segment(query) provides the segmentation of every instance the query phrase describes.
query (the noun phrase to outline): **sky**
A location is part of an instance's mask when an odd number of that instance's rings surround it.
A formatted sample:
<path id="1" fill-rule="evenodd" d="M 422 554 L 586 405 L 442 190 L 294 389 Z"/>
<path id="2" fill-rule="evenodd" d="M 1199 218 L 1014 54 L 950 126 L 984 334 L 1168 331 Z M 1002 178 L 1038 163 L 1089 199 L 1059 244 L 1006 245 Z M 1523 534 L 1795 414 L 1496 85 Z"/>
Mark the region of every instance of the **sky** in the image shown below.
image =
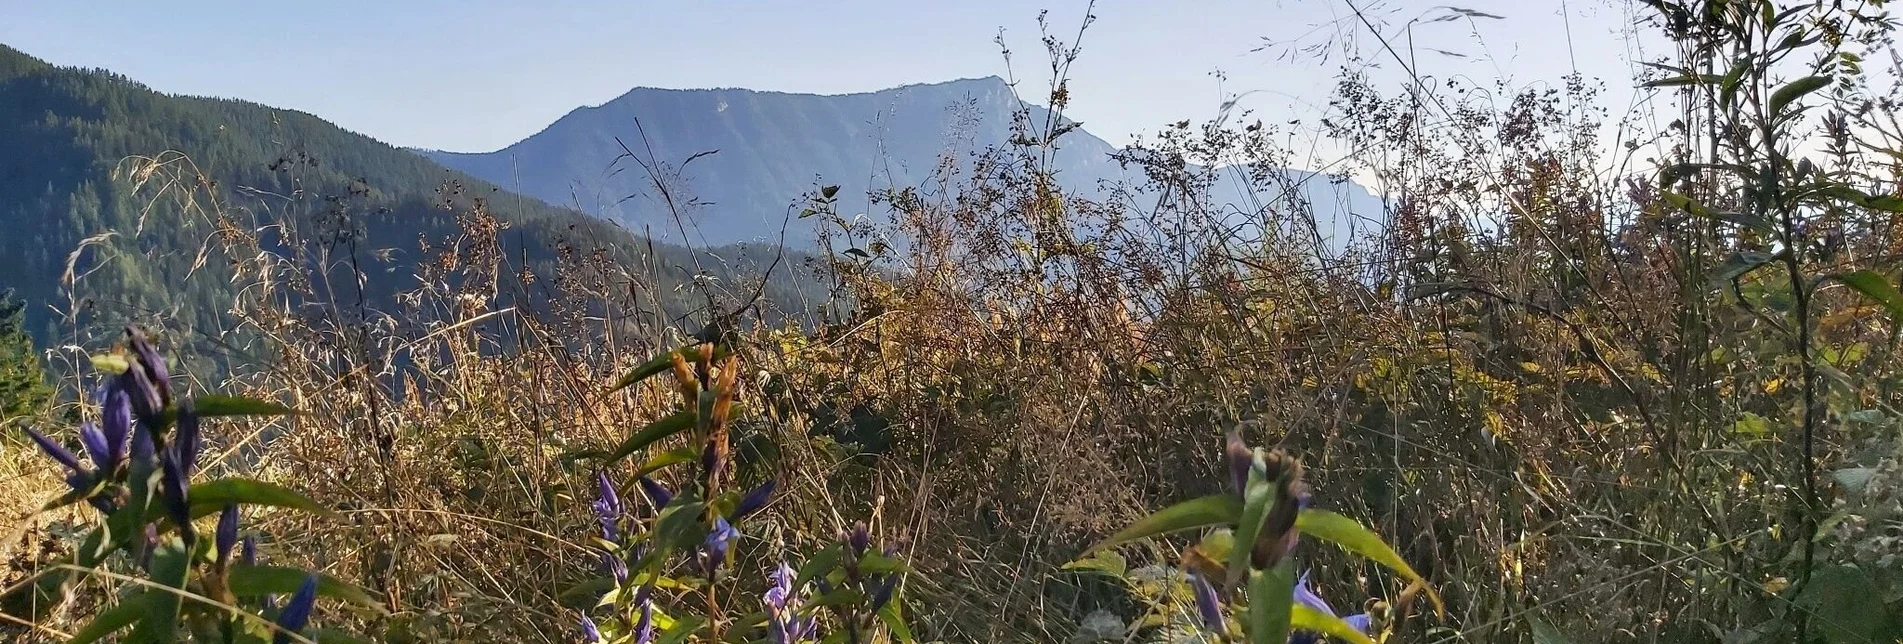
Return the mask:
<path id="1" fill-rule="evenodd" d="M 0 0 L 0 42 L 57 64 L 108 68 L 164 92 L 237 98 L 307 112 L 392 144 L 460 151 L 493 151 L 533 134 L 575 108 L 603 103 L 637 86 L 678 88 L 731 87 L 813 93 L 869 91 L 906 84 L 995 75 L 1019 78 L 1025 91 L 1050 77 L 1036 18 L 1044 7 L 1054 34 L 1073 41 L 1089 3 L 1083 0 L 926 2 L 880 0 L 673 2 L 590 0 L 331 0 L 327 2 Z M 1434 21 L 1453 13 L 1438 0 L 1102 0 L 1093 6 L 1096 19 L 1082 35 L 1082 55 L 1070 72 L 1071 115 L 1096 135 L 1118 144 L 1174 121 L 1209 119 L 1231 95 L 1265 119 L 1319 118 L 1343 58 L 1284 54 L 1307 45 L 1351 42 L 1396 84 L 1407 80 L 1354 15 L 1358 7 L 1422 76 L 1506 82 L 1513 89 L 1553 83 L 1573 71 L 1607 80 L 1613 103 L 1629 98 L 1634 43 L 1626 26 L 1635 10 L 1629 0 L 1474 0 L 1458 6 L 1491 15 Z M 1014 57 L 1008 66 L 995 40 L 1001 32 Z"/>

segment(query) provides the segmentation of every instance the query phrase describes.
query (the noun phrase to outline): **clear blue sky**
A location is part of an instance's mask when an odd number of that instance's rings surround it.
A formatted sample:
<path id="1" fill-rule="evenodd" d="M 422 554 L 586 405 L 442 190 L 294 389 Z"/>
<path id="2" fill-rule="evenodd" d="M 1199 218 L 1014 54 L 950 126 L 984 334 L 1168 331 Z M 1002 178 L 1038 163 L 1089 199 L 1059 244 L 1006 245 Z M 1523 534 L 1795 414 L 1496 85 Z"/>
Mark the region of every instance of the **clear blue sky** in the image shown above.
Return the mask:
<path id="1" fill-rule="evenodd" d="M 110 68 L 166 92 L 233 97 L 309 112 L 394 144 L 464 151 L 490 151 L 528 136 L 577 106 L 602 103 L 636 86 L 749 88 L 824 93 L 863 91 L 904 84 L 1007 73 L 993 38 L 1004 28 L 1020 79 L 1047 78 L 1035 18 L 1047 6 L 1056 31 L 1071 39 L 1086 5 L 1081 0 L 932 2 L 857 0 L 753 2 L 640 2 L 632 0 L 334 0 L 326 2 L 191 0 L 157 3 L 91 0 L 7 1 L 0 41 L 57 64 Z M 1170 121 L 1212 117 L 1224 95 L 1251 91 L 1243 104 L 1270 118 L 1319 117 L 1337 64 L 1250 51 L 1268 39 L 1315 42 L 1352 25 L 1347 0 L 1103 0 L 1073 76 L 1074 115 L 1091 131 L 1116 143 Z M 1628 44 L 1617 33 L 1632 10 L 1623 0 L 1476 0 L 1459 6 L 1506 17 L 1418 24 L 1413 35 L 1421 70 L 1431 75 L 1506 78 L 1516 86 L 1552 81 L 1576 67 L 1622 89 L 1630 73 Z M 1399 35 L 1401 25 L 1423 16 L 1445 15 L 1440 0 L 1353 0 Z M 1362 32 L 1362 52 L 1379 58 L 1372 41 Z M 1432 53 L 1428 46 L 1468 57 Z"/>

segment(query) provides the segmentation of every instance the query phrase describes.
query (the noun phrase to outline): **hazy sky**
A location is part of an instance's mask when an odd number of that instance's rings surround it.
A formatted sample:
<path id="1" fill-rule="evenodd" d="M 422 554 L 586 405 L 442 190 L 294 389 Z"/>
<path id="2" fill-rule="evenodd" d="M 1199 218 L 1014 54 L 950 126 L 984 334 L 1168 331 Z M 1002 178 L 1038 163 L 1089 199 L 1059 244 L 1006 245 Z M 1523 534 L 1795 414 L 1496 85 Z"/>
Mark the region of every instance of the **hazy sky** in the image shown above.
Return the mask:
<path id="1" fill-rule="evenodd" d="M 1054 32 L 1073 39 L 1087 3 L 1078 0 L 929 2 L 838 0 L 822 2 L 640 2 L 632 0 L 333 0 L 326 2 L 182 0 L 172 2 L 0 0 L 0 42 L 58 64 L 109 68 L 166 92 L 233 97 L 305 111 L 394 144 L 462 151 L 491 151 L 532 134 L 576 107 L 608 101 L 633 87 L 736 87 L 822 93 L 865 91 L 903 84 L 1015 73 L 1026 81 L 1048 77 L 1036 20 L 1039 7 L 1048 7 Z M 1396 68 L 1354 17 L 1349 1 L 1384 25 L 1390 42 L 1408 56 L 1405 23 L 1451 15 L 1437 0 L 1105 0 L 1096 4 L 1097 21 L 1083 37 L 1083 57 L 1072 71 L 1073 115 L 1094 133 L 1117 143 L 1171 121 L 1212 117 L 1225 95 L 1250 92 L 1242 104 L 1269 118 L 1319 117 L 1342 58 L 1278 57 L 1279 49 L 1252 52 L 1266 40 L 1314 45 L 1348 33 L 1391 74 Z M 1625 0 L 1475 0 L 1458 6 L 1503 17 L 1416 23 L 1411 53 L 1423 74 L 1506 80 L 1514 87 L 1553 82 L 1573 69 L 1608 80 L 1615 103 L 1629 98 L 1631 44 L 1622 32 L 1633 10 Z M 1001 28 L 1016 58 L 1008 69 L 993 40 Z"/>

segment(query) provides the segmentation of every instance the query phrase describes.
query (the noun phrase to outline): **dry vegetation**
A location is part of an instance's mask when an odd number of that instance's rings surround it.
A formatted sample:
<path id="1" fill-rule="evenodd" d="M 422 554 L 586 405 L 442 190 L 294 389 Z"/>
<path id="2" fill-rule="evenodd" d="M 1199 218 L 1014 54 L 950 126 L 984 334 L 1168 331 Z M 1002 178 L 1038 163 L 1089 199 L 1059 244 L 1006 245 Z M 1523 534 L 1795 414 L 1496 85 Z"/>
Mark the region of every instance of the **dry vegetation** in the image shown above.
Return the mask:
<path id="1" fill-rule="evenodd" d="M 1051 124 L 1024 123 L 1022 144 L 945 168 L 938 189 L 886 195 L 891 217 L 878 229 L 913 241 L 801 269 L 838 286 L 836 299 L 813 325 L 766 328 L 749 315 L 697 318 L 725 328 L 741 356 L 732 437 L 737 481 L 779 480 L 779 496 L 743 541 L 740 586 L 762 587 L 770 563 L 867 520 L 917 568 L 904 593 L 914 630 L 924 641 L 1067 641 L 1093 612 L 1137 621 L 1147 601 L 1100 575 L 1059 569 L 1089 544 L 1159 507 L 1222 488 L 1218 445 L 1228 428 L 1303 457 L 1317 503 L 1368 523 L 1443 592 L 1450 611 L 1402 621 L 1398 641 L 1533 642 L 1536 623 L 1579 642 L 1857 640 L 1853 616 L 1903 607 L 1899 527 L 1897 301 L 1836 274 L 1893 277 L 1902 244 L 1892 98 L 1854 62 L 1888 44 L 1872 8 L 1820 2 L 1763 25 L 1757 3 L 1711 1 L 1659 20 L 1682 47 L 1675 66 L 1709 78 L 1657 89 L 1685 106 L 1668 128 L 1611 142 L 1586 78 L 1496 101 L 1460 86 L 1383 89 L 1345 71 L 1325 134 L 1358 151 L 1350 169 L 1389 197 L 1388 227 L 1344 245 L 1317 243 L 1309 207 L 1287 197 L 1281 131 L 1247 118 L 1172 128 L 1128 161 L 1155 181 L 1097 201 L 1059 191 L 1039 167 Z M 212 253 L 238 262 L 248 287 L 231 312 L 248 358 L 221 389 L 284 402 L 309 414 L 281 421 L 208 424 L 207 469 L 287 483 L 339 511 L 330 517 L 269 511 L 245 516 L 270 559 L 306 565 L 370 588 L 394 617 L 323 615 L 396 641 L 575 641 L 572 586 L 595 574 L 592 465 L 570 452 L 611 445 L 676 408 L 676 384 L 667 379 L 605 394 L 618 375 L 701 328 L 657 334 L 623 319 L 640 273 L 573 256 L 559 276 L 523 276 L 494 251 L 494 221 L 467 211 L 463 238 L 432 241 L 435 274 L 386 317 L 288 302 L 324 300 L 290 259 L 260 251 L 211 194 L 198 196 L 211 214 L 234 222 Z M 84 509 L 32 513 L 64 483 L 32 453 L 9 446 L 0 462 L 0 496 L 10 517 L 33 517 L 5 543 L 9 585 L 64 555 Z M 1317 584 L 1341 607 L 1392 596 L 1403 585 L 1326 547 L 1310 549 Z M 33 627 L 41 636 L 69 633 L 112 582 L 94 581 Z M 496 307 L 497 291 L 534 286 L 563 294 L 547 311 Z M 1251 207 L 1215 206 L 1216 171 L 1252 185 Z M 1811 73 L 1834 81 L 1783 108 L 1773 106 L 1780 86 Z M 1723 79 L 1745 52 L 1789 57 L 1770 70 Z M 710 310 L 732 310 L 749 299 L 746 289 L 709 296 Z M 1130 561 L 1172 565 L 1176 552 L 1164 544 Z M 1626 156 L 1654 156 L 1668 172 L 1626 167 Z M 83 370 L 58 364 L 70 398 Z M 1819 39 L 1781 50 L 1791 29 Z M 1059 74 L 1074 52 L 1055 46 Z M 1047 99 L 1063 109 L 1062 81 Z"/>

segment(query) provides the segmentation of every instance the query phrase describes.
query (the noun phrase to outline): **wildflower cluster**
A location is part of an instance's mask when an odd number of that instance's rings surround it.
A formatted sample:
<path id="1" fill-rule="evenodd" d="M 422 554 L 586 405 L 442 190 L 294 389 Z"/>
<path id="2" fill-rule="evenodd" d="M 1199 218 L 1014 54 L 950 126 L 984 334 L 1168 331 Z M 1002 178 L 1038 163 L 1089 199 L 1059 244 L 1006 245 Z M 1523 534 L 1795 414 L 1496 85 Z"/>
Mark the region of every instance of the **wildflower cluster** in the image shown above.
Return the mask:
<path id="1" fill-rule="evenodd" d="M 203 420 L 209 416 L 276 415 L 291 411 L 271 403 L 235 397 L 174 395 L 168 364 L 141 329 L 127 329 L 128 352 L 94 360 L 107 373 L 95 395 L 99 420 L 83 422 L 76 432 L 85 461 L 47 433 L 27 427 L 27 436 L 65 471 L 69 492 L 46 505 L 47 510 L 84 502 L 104 518 L 81 543 L 72 565 L 43 573 L 31 589 L 37 601 L 51 601 L 74 574 L 127 567 L 149 581 L 129 586 L 112 607 L 100 613 L 82 634 L 90 638 L 105 637 L 124 627 L 134 627 L 133 638 L 142 641 L 176 641 L 188 635 L 199 641 L 288 641 L 305 630 L 320 593 L 375 606 L 362 592 L 313 573 L 257 564 L 256 536 L 240 537 L 241 506 L 273 506 L 321 512 L 322 508 L 296 492 L 259 481 L 225 478 L 192 483 L 199 470 Z M 194 521 L 217 514 L 211 541 L 202 540 Z M 281 607 L 274 598 L 277 593 L 291 594 Z"/>
<path id="2" fill-rule="evenodd" d="M 904 631 L 893 600 L 905 569 L 894 558 L 896 548 L 872 553 L 870 529 L 862 522 L 797 569 L 783 559 L 766 575 L 768 582 L 758 595 L 758 612 L 735 615 L 730 609 L 752 609 L 753 602 L 733 602 L 743 585 L 735 571 L 747 525 L 771 505 L 779 484 L 772 478 L 750 486 L 733 488 L 728 431 L 739 361 L 719 345 L 699 345 L 659 356 L 623 379 L 618 388 L 673 369 L 685 409 L 640 430 L 612 452 L 588 454 L 601 457 L 605 468 L 595 474 L 596 492 L 591 508 L 598 527 L 601 576 L 577 588 L 589 592 L 600 591 L 598 600 L 578 618 L 581 641 L 629 644 L 676 641 L 696 636 L 715 641 L 728 637 L 745 637 L 783 644 L 820 641 L 820 610 L 830 610 L 849 642 L 859 642 L 882 622 L 895 632 Z M 651 453 L 634 478 L 646 509 L 632 512 L 610 470 L 620 461 L 673 436 L 688 434 L 687 447 Z M 669 474 L 688 483 L 675 489 L 660 479 Z M 699 471 L 688 474 L 678 470 L 697 465 Z"/>
<path id="3" fill-rule="evenodd" d="M 1392 621 L 1386 601 L 1370 600 L 1371 610 L 1342 617 L 1314 588 L 1306 571 L 1297 575 L 1295 559 L 1301 535 L 1306 532 L 1384 565 L 1413 582 L 1398 598 L 1402 606 L 1423 590 L 1438 605 L 1438 595 L 1378 537 L 1346 517 L 1309 507 L 1311 498 L 1300 461 L 1282 452 L 1250 448 L 1232 431 L 1224 447 L 1230 491 L 1177 504 L 1132 525 L 1089 550 L 1098 557 L 1114 559 L 1115 565 L 1079 561 L 1070 566 L 1122 575 L 1122 561 L 1109 548 L 1189 528 L 1212 527 L 1199 542 L 1184 550 L 1182 580 L 1193 597 L 1195 626 L 1220 641 L 1246 641 L 1255 644 L 1313 644 L 1326 637 L 1353 642 L 1372 642 L 1371 635 L 1383 632 Z"/>

